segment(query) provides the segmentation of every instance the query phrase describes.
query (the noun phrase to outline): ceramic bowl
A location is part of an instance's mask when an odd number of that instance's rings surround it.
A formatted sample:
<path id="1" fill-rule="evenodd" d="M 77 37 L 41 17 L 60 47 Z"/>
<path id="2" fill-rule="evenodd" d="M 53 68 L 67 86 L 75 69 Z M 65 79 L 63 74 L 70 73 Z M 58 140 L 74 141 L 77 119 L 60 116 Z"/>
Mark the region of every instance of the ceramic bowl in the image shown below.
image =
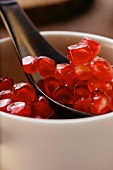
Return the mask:
<path id="1" fill-rule="evenodd" d="M 92 117 L 79 119 L 55 120 L 49 120 L 28 118 L 11 115 L 0 111 L 0 125 L 1 139 L 0 143 L 1 159 L 1 170 L 113 170 L 113 112 L 99 116 Z M 112 39 L 96 35 L 82 33 L 76 32 L 55 32 L 49 31 L 51 32 L 42 32 L 41 34 L 58 50 L 66 55 L 66 46 L 77 43 L 85 36 L 93 39 L 101 43 L 102 47 L 99 56 L 108 59 L 113 65 L 113 41 Z M 0 39 L 1 58 L 0 67 L 1 69 L 0 76 L 11 76 L 16 82 L 23 81 L 27 81 L 21 69 L 20 63 L 19 63 L 17 58 L 16 53 L 12 44 L 10 38 Z"/>

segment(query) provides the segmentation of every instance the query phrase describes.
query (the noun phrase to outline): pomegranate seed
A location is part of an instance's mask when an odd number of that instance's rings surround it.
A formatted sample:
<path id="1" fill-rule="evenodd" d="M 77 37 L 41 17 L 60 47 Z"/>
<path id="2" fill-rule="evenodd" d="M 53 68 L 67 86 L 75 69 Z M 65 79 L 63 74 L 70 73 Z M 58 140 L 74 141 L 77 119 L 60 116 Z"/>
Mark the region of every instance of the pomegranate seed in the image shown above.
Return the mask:
<path id="1" fill-rule="evenodd" d="M 80 43 L 84 43 L 88 44 L 93 52 L 94 57 L 97 56 L 100 50 L 101 46 L 101 44 L 89 38 L 85 37 L 80 41 Z"/>
<path id="2" fill-rule="evenodd" d="M 92 77 L 88 82 L 88 87 L 90 92 L 92 92 L 96 89 L 98 89 L 104 92 L 104 93 L 108 93 L 106 94 L 111 95 L 112 91 L 112 89 L 113 89 L 111 84 L 109 83 L 111 82 L 106 82 L 99 79 L 95 77 Z"/>
<path id="3" fill-rule="evenodd" d="M 0 92 L 0 99 L 3 99 L 8 98 L 13 99 L 13 92 L 10 90 L 4 90 Z"/>
<path id="4" fill-rule="evenodd" d="M 75 94 L 80 97 L 88 97 L 90 93 L 88 87 L 85 85 L 77 85 L 76 87 L 75 85 L 74 94 Z"/>
<path id="5" fill-rule="evenodd" d="M 113 76 L 113 71 L 111 66 L 109 62 L 106 60 L 102 58 L 98 57 L 94 58 L 91 62 L 91 70 L 94 75 L 99 78 L 105 81 L 109 81 L 112 80 Z"/>
<path id="6" fill-rule="evenodd" d="M 31 56 L 27 56 L 23 58 L 22 61 L 22 67 L 24 71 L 25 72 L 29 74 L 32 74 L 38 72 L 39 68 L 38 70 L 38 58 L 36 57 Z"/>
<path id="7" fill-rule="evenodd" d="M 61 86 L 55 90 L 52 95 L 52 98 L 56 101 L 62 104 L 64 104 L 69 105 L 73 103 L 73 94 L 71 90 L 66 86 Z"/>
<path id="8" fill-rule="evenodd" d="M 92 52 L 89 46 L 90 45 L 88 45 L 85 43 L 80 43 L 76 45 L 72 45 L 68 47 L 67 54 L 70 61 L 74 64 L 83 64 L 88 62 L 92 60 L 93 59 Z"/>
<path id="9" fill-rule="evenodd" d="M 10 77 L 6 77 L 4 78 L 0 78 L 0 91 L 5 90 L 11 90 L 14 84 L 13 78 L 12 80 Z"/>
<path id="10" fill-rule="evenodd" d="M 7 106 L 7 111 L 12 114 L 20 116 L 25 116 L 26 117 L 30 116 L 31 112 L 31 110 L 30 106 L 27 105 L 23 102 L 15 102 Z"/>
<path id="11" fill-rule="evenodd" d="M 88 98 L 82 98 L 77 101 L 73 103 L 73 109 L 78 110 L 85 112 L 90 112 L 89 109 L 91 102 L 90 104 L 90 99 Z"/>
<path id="12" fill-rule="evenodd" d="M 44 82 L 44 80 L 42 79 L 40 79 L 37 84 L 38 86 L 41 90 L 42 91 L 45 93 Z"/>
<path id="13" fill-rule="evenodd" d="M 40 116 L 42 118 L 46 119 L 53 115 L 54 113 L 49 104 L 48 100 L 43 96 L 38 96 L 36 100 L 35 100 L 31 106 L 32 110 L 32 116 L 36 116 L 34 117 Z"/>
<path id="14" fill-rule="evenodd" d="M 60 86 L 61 85 L 59 81 L 60 80 L 55 79 L 57 78 L 51 77 L 49 77 L 45 79 L 44 82 L 45 92 L 46 92 L 48 96 L 52 96 L 51 95 L 54 91 L 54 90 Z"/>
<path id="15" fill-rule="evenodd" d="M 22 101 L 26 103 L 27 104 L 29 104 L 35 99 L 36 95 L 35 91 L 31 84 L 27 83 L 18 83 L 16 84 L 15 84 L 13 88 L 14 92 L 14 100 L 17 101 Z"/>
<path id="16" fill-rule="evenodd" d="M 40 56 L 38 59 L 38 66 L 40 74 L 43 78 L 50 76 L 54 74 L 56 69 L 56 65 L 55 61 L 45 56 Z"/>
<path id="17" fill-rule="evenodd" d="M 7 111 L 7 107 L 10 103 L 11 105 L 11 99 L 7 99 L 9 98 L 5 99 L 1 99 L 0 102 L 0 111 L 2 111 L 6 112 Z"/>
<path id="18" fill-rule="evenodd" d="M 82 80 L 86 80 L 91 78 L 93 74 L 92 73 L 90 69 L 90 63 L 84 63 L 86 64 L 82 64 L 76 65 L 74 71 L 78 78 L 78 79 Z"/>
<path id="19" fill-rule="evenodd" d="M 67 74 L 68 75 L 64 77 L 65 85 L 68 86 L 69 89 L 73 91 L 75 86 L 75 85 L 79 84 L 80 80 L 79 81 L 75 73 L 76 72 L 70 72 Z"/>
<path id="20" fill-rule="evenodd" d="M 73 67 L 72 69 L 71 64 L 63 63 L 62 64 L 58 64 L 57 63 L 56 68 L 58 72 L 58 73 L 62 75 L 62 77 L 64 77 L 71 71 L 73 71 Z"/>
<path id="21" fill-rule="evenodd" d="M 103 114 L 109 111 L 111 107 L 112 103 L 111 97 L 108 96 L 102 92 L 98 90 L 95 90 L 92 94 L 90 109 L 93 114 Z"/>

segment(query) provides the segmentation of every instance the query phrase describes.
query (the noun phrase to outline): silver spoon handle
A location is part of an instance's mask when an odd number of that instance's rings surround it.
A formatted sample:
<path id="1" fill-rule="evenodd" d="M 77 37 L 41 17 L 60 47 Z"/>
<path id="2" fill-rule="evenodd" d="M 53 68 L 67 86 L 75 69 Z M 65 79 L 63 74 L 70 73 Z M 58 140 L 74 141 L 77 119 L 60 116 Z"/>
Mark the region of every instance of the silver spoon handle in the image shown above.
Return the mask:
<path id="1" fill-rule="evenodd" d="M 34 26 L 25 13 L 21 8 L 17 2 L 16 0 L 0 0 L 0 8 L 3 20 L 5 24 L 7 29 L 11 36 L 14 43 L 16 49 L 19 55 L 20 59 L 20 60 L 24 57 L 28 55 L 36 56 L 45 55 L 53 59 L 58 63 L 64 62 L 64 63 L 69 61 L 62 55 L 53 48 L 40 34 L 37 30 L 38 29 Z"/>

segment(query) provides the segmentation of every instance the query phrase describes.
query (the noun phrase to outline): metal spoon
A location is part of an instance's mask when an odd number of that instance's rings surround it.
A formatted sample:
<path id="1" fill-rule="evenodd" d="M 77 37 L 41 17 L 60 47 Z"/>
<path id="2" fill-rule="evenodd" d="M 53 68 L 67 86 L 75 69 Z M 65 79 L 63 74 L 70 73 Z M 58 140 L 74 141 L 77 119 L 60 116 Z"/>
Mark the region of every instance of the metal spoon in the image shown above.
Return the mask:
<path id="1" fill-rule="evenodd" d="M 22 58 L 29 55 L 34 56 L 38 56 L 42 55 L 50 57 L 56 61 L 56 63 L 67 63 L 69 62 L 68 59 L 54 49 L 40 34 L 24 12 L 19 5 L 16 0 L 0 0 L 0 8 L 1 14 L 3 21 L 6 26 L 7 29 L 10 34 L 12 40 L 18 55 L 20 62 L 22 59 Z M 27 77 L 29 82 L 33 85 L 36 91 L 37 95 L 41 94 L 42 95 L 46 96 L 49 100 L 50 104 L 53 109 L 60 117 L 61 118 L 80 118 L 89 116 L 93 116 L 92 114 L 75 110 L 69 107 L 63 105 L 55 101 L 49 97 L 38 87 L 37 83 L 40 79 L 40 76 L 36 74 L 34 75 L 32 75 L 26 74 Z"/>

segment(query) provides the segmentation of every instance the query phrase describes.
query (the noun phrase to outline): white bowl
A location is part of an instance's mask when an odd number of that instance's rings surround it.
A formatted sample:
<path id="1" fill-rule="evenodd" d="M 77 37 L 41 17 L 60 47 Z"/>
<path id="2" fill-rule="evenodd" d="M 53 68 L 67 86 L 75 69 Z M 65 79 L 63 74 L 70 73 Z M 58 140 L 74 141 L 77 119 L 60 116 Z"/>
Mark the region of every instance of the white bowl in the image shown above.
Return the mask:
<path id="1" fill-rule="evenodd" d="M 0 111 L 1 144 L 0 142 L 1 160 L 1 170 L 113 170 L 113 112 L 104 115 L 87 118 L 80 119 L 60 120 L 46 120 L 27 118 L 11 115 Z M 92 38 L 103 44 L 100 52 L 100 56 L 106 58 L 113 64 L 113 40 L 111 39 L 95 35 L 82 33 L 72 32 L 42 32 L 42 35 L 55 47 L 60 51 L 66 54 L 66 47 L 71 44 L 77 43 L 79 41 L 85 36 Z M 22 75 L 21 68 L 17 59 L 15 51 L 9 38 L 0 40 L 0 49 L 2 49 L 2 61 L 0 64 L 2 71 L 0 76 L 6 75 L 11 76 L 17 81 L 24 80 L 26 76 Z"/>

